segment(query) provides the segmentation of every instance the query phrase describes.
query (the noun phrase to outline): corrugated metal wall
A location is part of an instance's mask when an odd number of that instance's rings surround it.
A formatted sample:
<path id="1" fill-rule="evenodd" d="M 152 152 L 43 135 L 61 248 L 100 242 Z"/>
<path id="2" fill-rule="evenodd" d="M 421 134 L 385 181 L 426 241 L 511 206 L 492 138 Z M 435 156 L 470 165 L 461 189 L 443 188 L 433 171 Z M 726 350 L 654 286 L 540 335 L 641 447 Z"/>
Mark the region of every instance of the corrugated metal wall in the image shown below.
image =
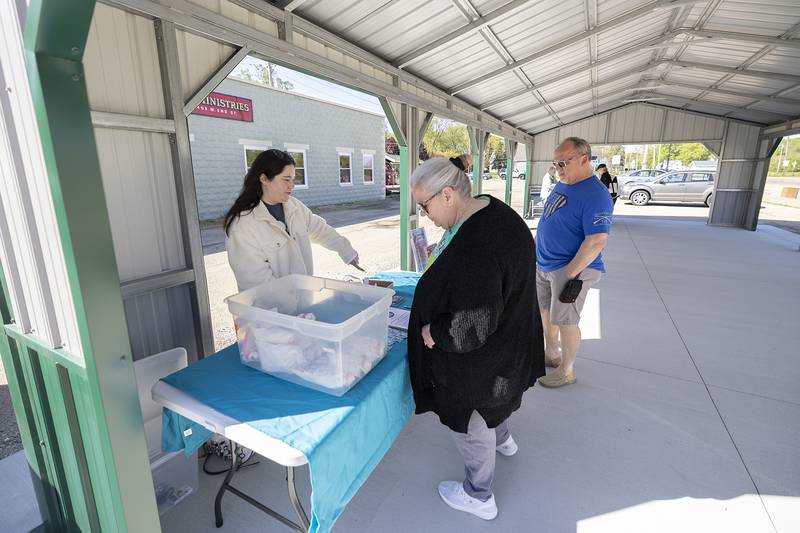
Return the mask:
<path id="1" fill-rule="evenodd" d="M 61 348 L 77 359 L 83 360 L 83 349 L 51 193 L 21 45 L 21 37 L 14 7 L 10 3 L 0 8 L 6 26 L 0 34 L 0 111 L 0 202 L 0 261 L 4 267 L 11 305 L 17 326 L 26 334 L 31 333 L 51 348 Z"/>
<path id="2" fill-rule="evenodd" d="M 125 284 L 185 268 L 187 263 L 169 135 L 165 132 L 142 131 L 106 126 L 94 128 L 120 279 Z M 161 119 L 167 117 L 154 25 L 153 21 L 103 4 L 97 4 L 87 45 L 85 65 L 88 93 L 92 111 Z M 183 346 L 196 356 L 198 349 L 189 285 L 166 288 L 153 287 L 142 291 L 126 291 L 124 302 L 133 356 L 137 359 L 177 346 Z M 232 53 L 231 49 L 192 35 L 183 35 L 178 41 L 190 44 L 182 72 L 192 88 L 185 90 L 187 95 L 197 88 L 220 62 Z"/>
<path id="3" fill-rule="evenodd" d="M 759 191 L 763 188 L 766 173 L 762 179 L 757 172 L 765 165 L 761 159 L 766 157 L 766 153 L 761 153 L 759 142 L 760 127 L 730 121 L 727 126 L 723 140 L 717 180 L 715 187 L 714 204 L 709 217 L 710 223 L 716 225 L 745 226 L 752 201 L 757 201 L 760 196 Z"/>
<path id="4" fill-rule="evenodd" d="M 685 142 L 702 142 L 721 154 L 714 196 L 714 204 L 709 216 L 710 224 L 755 228 L 757 217 L 756 203 L 760 201 L 766 175 L 769 143 L 760 141 L 761 127 L 751 124 L 646 104 L 634 104 L 535 135 L 534 161 L 548 161 L 559 142 L 568 136 L 577 136 L 585 139 L 592 144 L 623 144 Z M 542 172 L 547 169 L 541 162 Z"/>

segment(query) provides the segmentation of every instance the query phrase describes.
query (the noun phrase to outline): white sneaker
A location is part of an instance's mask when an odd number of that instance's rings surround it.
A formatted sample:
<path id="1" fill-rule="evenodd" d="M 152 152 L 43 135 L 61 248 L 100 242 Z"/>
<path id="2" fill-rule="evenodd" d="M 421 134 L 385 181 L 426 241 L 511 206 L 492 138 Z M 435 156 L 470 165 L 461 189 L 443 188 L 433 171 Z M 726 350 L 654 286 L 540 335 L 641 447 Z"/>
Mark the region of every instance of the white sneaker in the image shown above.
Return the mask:
<path id="1" fill-rule="evenodd" d="M 496 447 L 497 452 L 504 456 L 508 457 L 512 456 L 518 452 L 518 446 L 510 434 L 508 438 L 505 442 L 498 445 Z"/>
<path id="2" fill-rule="evenodd" d="M 454 509 L 472 514 L 484 520 L 493 520 L 497 515 L 498 511 L 493 494 L 487 501 L 484 502 L 470 496 L 464 491 L 462 482 L 450 481 L 444 481 L 439 484 L 438 489 L 440 496 L 447 505 Z"/>

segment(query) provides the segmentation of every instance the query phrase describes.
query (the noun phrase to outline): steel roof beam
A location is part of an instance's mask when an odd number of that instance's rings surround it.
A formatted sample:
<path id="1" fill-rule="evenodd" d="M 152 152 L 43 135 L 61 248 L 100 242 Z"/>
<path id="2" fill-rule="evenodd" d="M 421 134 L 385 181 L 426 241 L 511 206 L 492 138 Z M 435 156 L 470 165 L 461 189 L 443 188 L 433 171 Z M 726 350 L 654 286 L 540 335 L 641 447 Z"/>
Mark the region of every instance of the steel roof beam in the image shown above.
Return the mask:
<path id="1" fill-rule="evenodd" d="M 683 105 L 704 105 L 726 109 L 730 112 L 754 112 L 754 110 L 750 110 L 728 104 L 724 104 L 706 100 L 699 100 L 655 92 L 649 92 L 631 99 L 630 102 L 637 101 L 645 102 L 652 99 L 665 100 L 670 100 L 681 103 Z M 758 113 L 770 114 L 781 117 L 790 117 L 790 114 L 770 111 L 757 110 Z"/>
<path id="2" fill-rule="evenodd" d="M 680 60 L 662 60 L 657 63 L 675 66 L 683 68 L 692 68 L 727 74 L 742 75 L 767 79 L 771 79 L 793 83 L 800 83 L 800 76 L 767 71 L 755 70 L 746 70 L 703 63 L 699 63 Z"/>
<path id="3" fill-rule="evenodd" d="M 711 88 L 707 86 L 696 85 L 680 82 L 675 82 L 668 80 L 646 80 L 656 82 L 661 86 L 673 86 L 696 90 L 741 97 L 756 100 L 784 104 L 789 105 L 800 106 L 800 100 L 791 99 L 768 95 L 759 95 L 751 93 L 747 93 L 716 88 Z M 644 86 L 638 89 L 652 89 L 653 87 Z"/>
<path id="4" fill-rule="evenodd" d="M 465 26 L 453 31 L 429 44 L 402 56 L 392 63 L 398 68 L 404 68 L 411 63 L 416 61 L 434 52 L 454 40 L 477 31 L 485 27 L 526 4 L 532 3 L 530 0 L 515 0 L 485 15 L 478 18 Z"/>
<path id="5" fill-rule="evenodd" d="M 714 40 L 731 40 L 749 42 L 761 44 L 795 48 L 800 48 L 800 39 L 794 39 L 783 37 L 775 37 L 735 32 L 684 28 L 677 30 L 681 33 L 694 36 L 700 38 L 695 40 L 679 44 L 700 44 L 707 41 Z"/>
<path id="6" fill-rule="evenodd" d="M 616 53 L 612 55 L 564 73 L 559 73 L 536 84 L 537 89 L 545 86 L 553 84 L 575 75 L 580 74 L 621 59 L 628 55 L 638 52 L 645 49 L 655 43 L 664 41 L 672 38 L 676 35 L 672 33 L 662 35 Z M 503 96 L 494 99 L 480 105 L 481 110 L 486 110 L 525 94 L 529 92 L 530 88 L 525 88 Z"/>
<path id="7" fill-rule="evenodd" d="M 624 72 L 612 77 L 599 82 L 595 82 L 590 85 L 552 99 L 546 101 L 549 105 L 560 101 L 564 101 L 596 88 L 615 83 L 621 80 L 648 70 L 649 67 L 645 68 L 638 67 Z M 517 116 L 543 107 L 543 105 L 535 105 L 517 110 L 512 114 L 499 117 L 503 120 L 507 120 L 514 116 Z"/>
<path id="8" fill-rule="evenodd" d="M 450 89 L 450 93 L 454 95 L 476 86 L 488 80 L 495 78 L 513 70 L 519 68 L 548 55 L 598 34 L 631 22 L 639 17 L 650 14 L 655 10 L 671 9 L 683 6 L 688 3 L 700 3 L 702 0 L 658 0 L 622 14 L 605 23 L 596 26 L 590 30 L 581 33 L 530 55 L 511 64 L 493 71 L 485 75 L 458 85 Z"/>
<path id="9" fill-rule="evenodd" d="M 281 0 L 276 3 L 276 7 L 285 11 L 290 12 L 295 10 L 304 4 L 307 0 Z"/>
<path id="10" fill-rule="evenodd" d="M 253 49 L 253 55 L 260 56 L 376 95 L 382 95 L 497 134 L 501 136 L 510 136 L 522 142 L 531 142 L 529 135 L 476 108 L 466 101 L 455 99 L 429 82 L 396 68 L 374 55 L 314 25 L 298 16 L 294 16 L 294 29 L 313 38 L 350 53 L 355 57 L 371 64 L 395 78 L 395 84 L 377 79 L 352 68 L 344 66 L 324 56 L 308 50 L 186 0 L 170 0 L 170 5 L 166 6 L 157 0 L 100 0 L 106 4 L 144 15 L 174 22 L 181 28 L 213 40 L 239 47 L 247 45 Z M 284 21 L 286 13 L 263 1 L 264 9 L 257 9 L 255 0 L 231 0 L 259 14 L 272 17 L 277 10 Z M 461 110 L 399 88 L 399 81 L 410 84 L 444 100 L 455 100 Z"/>

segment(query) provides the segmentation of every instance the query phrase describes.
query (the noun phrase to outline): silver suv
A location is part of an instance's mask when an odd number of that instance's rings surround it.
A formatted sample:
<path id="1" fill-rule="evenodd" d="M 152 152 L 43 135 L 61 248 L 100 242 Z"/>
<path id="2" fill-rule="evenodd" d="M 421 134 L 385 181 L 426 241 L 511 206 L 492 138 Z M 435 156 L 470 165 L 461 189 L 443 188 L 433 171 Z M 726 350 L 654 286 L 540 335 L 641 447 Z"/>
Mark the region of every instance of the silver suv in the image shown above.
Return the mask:
<path id="1" fill-rule="evenodd" d="M 639 170 L 635 170 L 623 175 L 618 176 L 618 184 L 623 185 L 630 182 L 643 181 L 661 176 L 667 173 L 667 171 L 660 169 L 643 169 Z"/>
<path id="2" fill-rule="evenodd" d="M 714 184 L 715 173 L 707 171 L 681 171 L 679 172 L 672 172 L 653 178 L 649 178 L 650 181 L 638 181 L 627 183 L 621 187 L 620 194 L 621 199 L 628 199 L 636 206 L 646 205 L 649 201 L 680 202 L 702 202 L 707 206 L 711 206 Z"/>

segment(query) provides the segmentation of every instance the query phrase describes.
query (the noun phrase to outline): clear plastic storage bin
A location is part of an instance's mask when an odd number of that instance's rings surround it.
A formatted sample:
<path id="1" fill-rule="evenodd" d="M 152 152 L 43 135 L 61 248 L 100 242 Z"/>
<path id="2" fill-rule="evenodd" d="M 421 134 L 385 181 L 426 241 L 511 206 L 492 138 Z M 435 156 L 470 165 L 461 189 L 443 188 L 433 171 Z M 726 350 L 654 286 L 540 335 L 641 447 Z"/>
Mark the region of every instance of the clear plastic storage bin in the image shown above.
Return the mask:
<path id="1" fill-rule="evenodd" d="M 384 357 L 387 345 L 388 313 L 394 291 L 390 289 L 302 275 L 290 275 L 242 292 L 225 300 L 237 326 L 237 338 L 242 363 L 256 369 L 297 384 L 341 397 Z"/>

